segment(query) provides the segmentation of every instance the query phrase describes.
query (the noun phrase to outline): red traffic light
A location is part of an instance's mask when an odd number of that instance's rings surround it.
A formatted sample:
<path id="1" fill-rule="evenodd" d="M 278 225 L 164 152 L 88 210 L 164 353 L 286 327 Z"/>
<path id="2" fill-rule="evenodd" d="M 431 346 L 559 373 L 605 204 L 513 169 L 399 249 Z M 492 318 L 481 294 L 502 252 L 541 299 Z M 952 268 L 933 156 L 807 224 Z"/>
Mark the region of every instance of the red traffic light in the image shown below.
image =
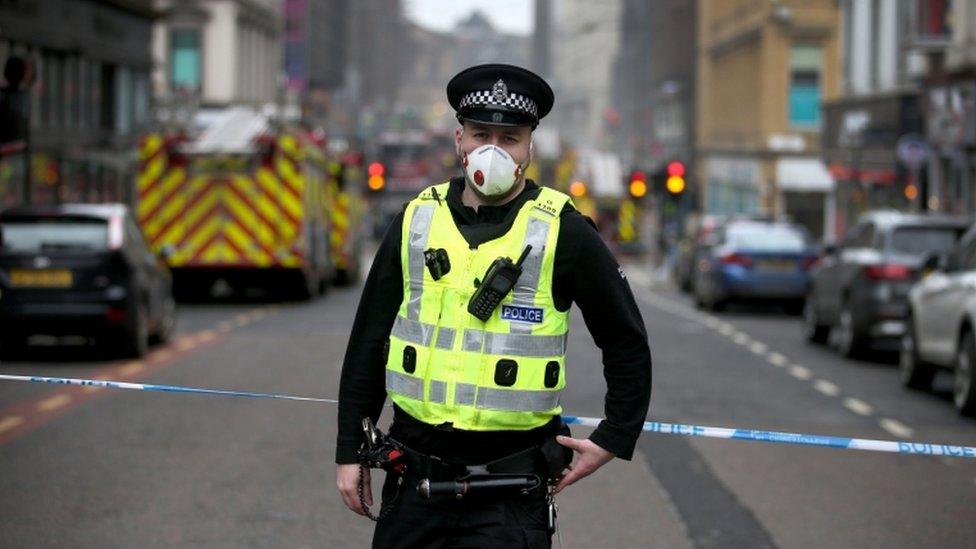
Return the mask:
<path id="1" fill-rule="evenodd" d="M 685 167 L 682 162 L 676 161 L 671 161 L 667 166 L 666 170 L 669 177 L 684 177 L 685 173 Z"/>
<path id="2" fill-rule="evenodd" d="M 646 182 L 647 178 L 646 174 L 642 171 L 636 170 L 632 172 L 630 179 L 632 181 L 641 181 Z"/>
<path id="3" fill-rule="evenodd" d="M 385 170 L 383 164 L 379 162 L 372 162 L 368 167 L 368 175 L 371 177 L 382 177 Z"/>

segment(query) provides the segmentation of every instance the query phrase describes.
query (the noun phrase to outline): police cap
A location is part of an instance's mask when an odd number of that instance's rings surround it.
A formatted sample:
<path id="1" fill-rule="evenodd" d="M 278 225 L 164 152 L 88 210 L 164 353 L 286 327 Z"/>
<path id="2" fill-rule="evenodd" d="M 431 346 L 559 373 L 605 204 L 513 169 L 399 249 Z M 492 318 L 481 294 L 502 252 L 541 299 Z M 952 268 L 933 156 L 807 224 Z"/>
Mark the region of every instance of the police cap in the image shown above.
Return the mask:
<path id="1" fill-rule="evenodd" d="M 465 69 L 453 77 L 447 85 L 447 93 L 450 104 L 456 110 L 458 121 L 468 120 L 491 125 L 512 126 L 530 125 L 534 128 L 551 109 L 554 101 L 553 91 L 543 79 L 529 70 L 506 64 L 484 64 Z"/>

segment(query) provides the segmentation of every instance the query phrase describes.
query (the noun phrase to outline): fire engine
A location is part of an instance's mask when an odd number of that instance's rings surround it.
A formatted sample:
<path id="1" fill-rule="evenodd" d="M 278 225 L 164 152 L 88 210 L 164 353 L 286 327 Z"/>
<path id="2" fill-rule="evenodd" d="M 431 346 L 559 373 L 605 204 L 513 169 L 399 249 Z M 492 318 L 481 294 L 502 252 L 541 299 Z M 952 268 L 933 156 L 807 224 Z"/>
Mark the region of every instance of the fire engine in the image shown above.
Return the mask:
<path id="1" fill-rule="evenodd" d="M 351 239 L 356 238 L 349 217 L 356 204 L 336 186 L 322 142 L 303 132 L 275 132 L 266 116 L 246 108 L 229 109 L 211 117 L 200 134 L 190 138 L 184 133 L 146 135 L 141 143 L 136 209 L 139 222 L 154 251 L 165 257 L 172 271 L 176 296 L 185 299 L 203 299 L 224 288 L 245 291 L 258 287 L 268 294 L 308 300 L 322 292 L 337 275 L 338 267 L 346 271 L 356 268 Z"/>

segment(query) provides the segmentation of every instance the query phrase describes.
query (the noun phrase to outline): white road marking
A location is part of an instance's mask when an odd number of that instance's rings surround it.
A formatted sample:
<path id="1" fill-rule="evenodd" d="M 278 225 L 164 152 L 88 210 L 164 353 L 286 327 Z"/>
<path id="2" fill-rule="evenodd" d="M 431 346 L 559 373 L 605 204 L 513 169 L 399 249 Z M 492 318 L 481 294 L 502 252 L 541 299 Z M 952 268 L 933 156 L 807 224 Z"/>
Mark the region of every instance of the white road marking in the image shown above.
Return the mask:
<path id="1" fill-rule="evenodd" d="M 912 437 L 914 431 L 909 427 L 895 420 L 888 418 L 882 418 L 879 422 L 882 428 L 897 437 L 905 439 Z"/>
<path id="2" fill-rule="evenodd" d="M 692 321 L 698 322 L 730 338 L 736 343 L 744 346 L 749 345 L 750 350 L 757 355 L 765 354 L 769 349 L 765 343 L 753 340 L 748 334 L 739 331 L 731 324 L 710 315 L 701 314 L 682 303 L 656 296 L 651 297 L 641 296 L 642 301 L 663 310 Z M 882 417 L 879 421 L 880 426 L 895 437 L 909 439 L 914 433 L 913 429 L 896 420 Z M 868 416 L 874 414 L 874 408 L 860 399 L 849 397 L 843 400 L 844 407 L 859 415 Z M 819 379 L 813 383 L 814 389 L 823 394 L 832 397 L 840 394 L 840 388 L 830 381 Z M 799 364 L 793 364 L 789 369 L 790 375 L 800 380 L 810 380 L 813 376 L 811 370 Z M 770 351 L 766 359 L 775 366 L 784 367 L 789 363 L 789 359 L 781 353 Z"/>
<path id="3" fill-rule="evenodd" d="M 840 391 L 838 386 L 826 380 L 818 379 L 813 384 L 815 390 L 827 396 L 833 397 L 838 395 Z"/>
<path id="4" fill-rule="evenodd" d="M 873 407 L 861 400 L 853 397 L 849 397 L 844 399 L 843 403 L 846 408 L 859 415 L 866 416 L 871 415 L 874 411 Z"/>
<path id="5" fill-rule="evenodd" d="M 790 375 L 798 379 L 803 380 L 809 380 L 812 376 L 812 372 L 807 368 L 798 364 L 794 364 L 789 371 Z"/>

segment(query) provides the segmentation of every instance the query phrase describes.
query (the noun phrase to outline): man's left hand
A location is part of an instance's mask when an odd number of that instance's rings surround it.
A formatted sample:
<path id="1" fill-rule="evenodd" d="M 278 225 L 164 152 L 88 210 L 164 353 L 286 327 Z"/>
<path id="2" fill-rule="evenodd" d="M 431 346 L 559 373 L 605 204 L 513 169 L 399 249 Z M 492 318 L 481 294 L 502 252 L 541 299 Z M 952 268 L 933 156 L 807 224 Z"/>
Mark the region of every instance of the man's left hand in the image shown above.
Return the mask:
<path id="1" fill-rule="evenodd" d="M 615 455 L 587 439 L 577 439 L 565 436 L 557 436 L 556 441 L 560 444 L 571 449 L 580 455 L 566 468 L 570 471 L 560 479 L 555 489 L 556 493 L 579 480 L 591 474 L 615 457 Z"/>

